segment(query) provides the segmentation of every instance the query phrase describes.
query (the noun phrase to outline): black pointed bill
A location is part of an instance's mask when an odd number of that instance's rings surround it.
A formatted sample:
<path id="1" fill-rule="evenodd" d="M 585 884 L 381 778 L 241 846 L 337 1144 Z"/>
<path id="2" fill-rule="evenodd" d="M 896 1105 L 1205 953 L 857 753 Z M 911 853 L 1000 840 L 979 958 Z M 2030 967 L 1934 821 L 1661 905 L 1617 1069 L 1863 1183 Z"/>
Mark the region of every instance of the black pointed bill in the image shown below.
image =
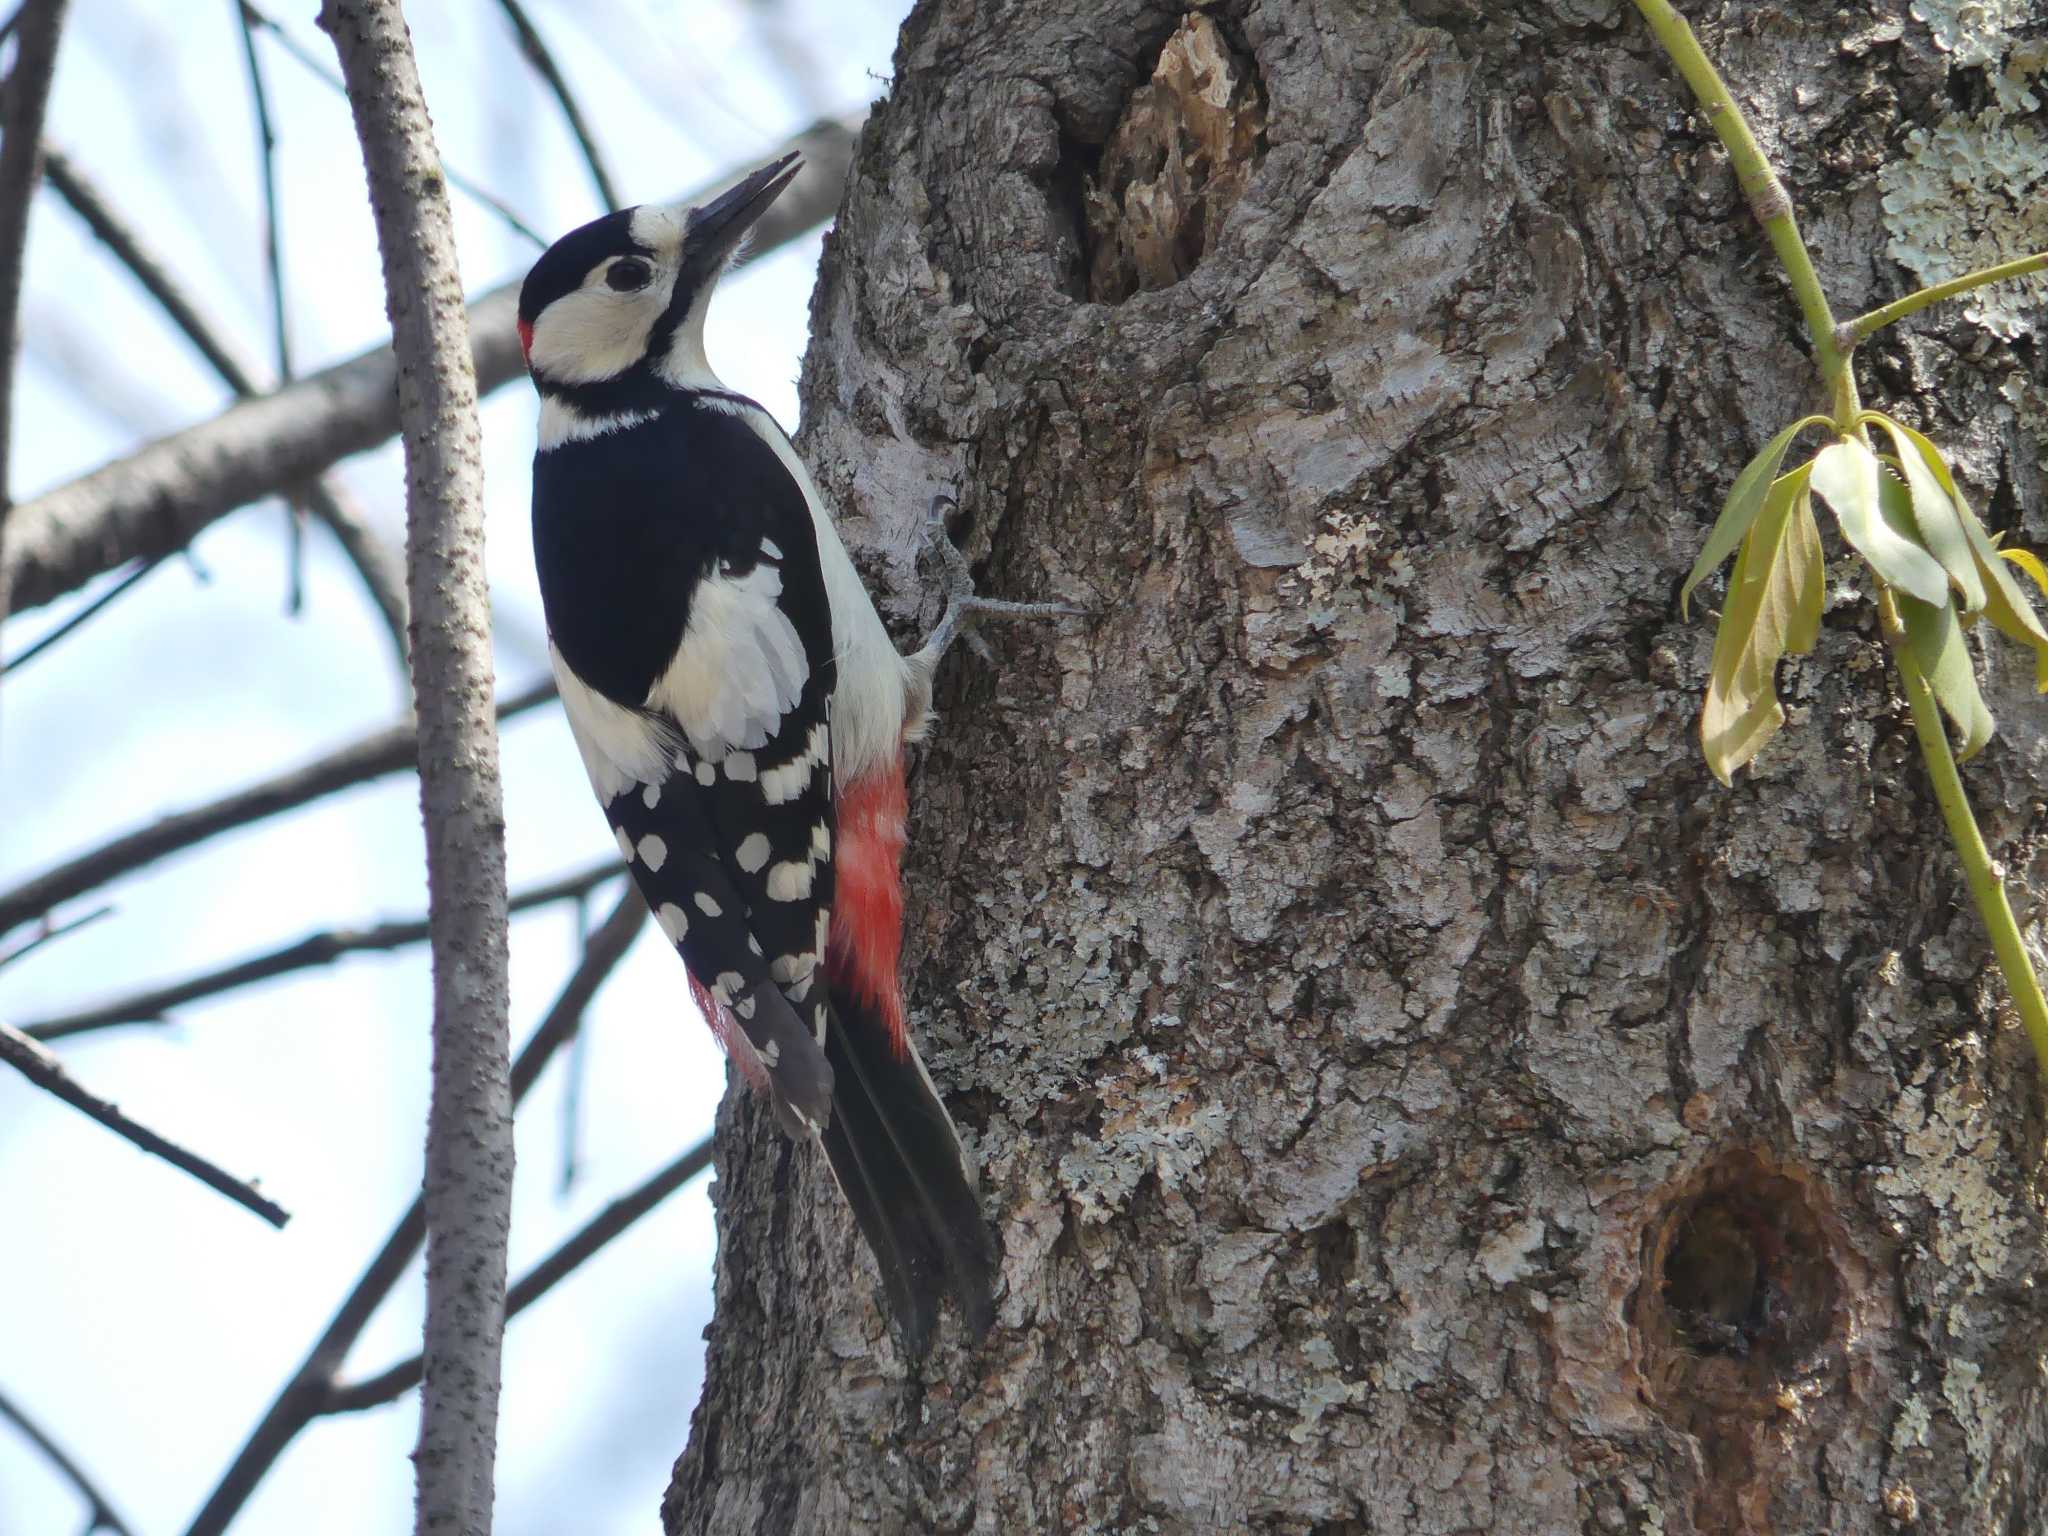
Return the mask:
<path id="1" fill-rule="evenodd" d="M 800 154 L 791 153 L 748 176 L 727 191 L 692 213 L 686 234 L 685 263 L 691 267 L 721 262 L 803 168 Z"/>

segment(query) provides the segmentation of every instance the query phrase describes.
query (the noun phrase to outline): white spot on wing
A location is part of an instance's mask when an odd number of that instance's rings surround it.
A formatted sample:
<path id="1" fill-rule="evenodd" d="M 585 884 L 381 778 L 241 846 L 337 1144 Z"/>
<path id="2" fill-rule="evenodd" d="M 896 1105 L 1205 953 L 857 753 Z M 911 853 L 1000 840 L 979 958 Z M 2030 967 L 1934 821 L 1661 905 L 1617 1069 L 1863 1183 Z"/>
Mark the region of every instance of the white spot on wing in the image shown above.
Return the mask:
<path id="1" fill-rule="evenodd" d="M 830 755 L 830 732 L 826 724 L 820 723 L 811 728 L 804 751 L 796 758 L 763 772 L 759 778 L 762 797 L 770 805 L 784 804 L 795 799 L 804 792 L 817 770 L 825 765 Z"/>
<path id="2" fill-rule="evenodd" d="M 809 862 L 779 862 L 770 869 L 766 887 L 768 898 L 779 901 L 796 901 L 808 897 L 813 887 L 814 869 Z"/>
<path id="3" fill-rule="evenodd" d="M 812 847 L 814 855 L 820 859 L 829 859 L 831 855 L 831 832 L 827 824 L 821 821 L 814 826 L 812 836 Z"/>
<path id="4" fill-rule="evenodd" d="M 707 758 L 698 762 L 695 769 L 695 777 L 700 786 L 709 787 L 715 783 L 716 775 L 716 768 Z"/>
<path id="5" fill-rule="evenodd" d="M 640 839 L 637 845 L 638 855 L 651 872 L 658 872 L 663 866 L 669 854 L 664 840 L 656 834 L 647 834 Z"/>
<path id="6" fill-rule="evenodd" d="M 626 831 L 622 828 L 615 828 L 615 838 L 621 854 L 622 859 L 630 863 L 634 856 L 634 849 L 632 840 Z"/>
<path id="7" fill-rule="evenodd" d="M 779 561 L 785 558 L 783 551 L 773 540 L 764 537 L 760 542 L 760 550 L 763 556 L 769 559 Z"/>
<path id="8" fill-rule="evenodd" d="M 716 1001 L 723 1005 L 730 1005 L 731 1001 L 745 987 L 744 979 L 737 972 L 721 972 L 712 984 L 712 991 Z"/>
<path id="9" fill-rule="evenodd" d="M 754 782 L 757 776 L 756 760 L 750 751 L 735 751 L 727 755 L 723 765 L 724 771 L 728 779 L 738 782 Z"/>
<path id="10" fill-rule="evenodd" d="M 644 806 L 649 810 L 655 809 L 658 804 L 660 796 L 660 786 L 656 784 L 647 784 L 643 790 L 642 797 Z"/>
<path id="11" fill-rule="evenodd" d="M 769 859 L 770 847 L 769 841 L 764 834 L 757 832 L 751 834 L 740 843 L 735 852 L 735 859 L 741 869 L 748 873 L 755 873 L 764 867 Z"/>
<path id="12" fill-rule="evenodd" d="M 701 891 L 694 894 L 693 899 L 695 904 L 705 916 L 715 918 L 722 915 L 722 907 L 714 898 L 707 893 Z"/>
<path id="13" fill-rule="evenodd" d="M 687 934 L 689 925 L 687 914 L 674 903 L 664 903 L 657 909 L 655 916 L 658 924 L 672 943 L 680 943 Z"/>

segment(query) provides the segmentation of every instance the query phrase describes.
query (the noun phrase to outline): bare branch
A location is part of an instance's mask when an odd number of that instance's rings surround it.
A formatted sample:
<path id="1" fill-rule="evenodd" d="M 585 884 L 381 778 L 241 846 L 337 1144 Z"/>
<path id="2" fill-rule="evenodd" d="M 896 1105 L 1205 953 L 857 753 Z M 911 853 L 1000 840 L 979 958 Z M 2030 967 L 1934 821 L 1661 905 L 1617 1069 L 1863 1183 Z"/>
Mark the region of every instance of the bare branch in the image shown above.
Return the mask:
<path id="1" fill-rule="evenodd" d="M 10 563 L 5 558 L 6 537 L 12 532 L 12 416 L 23 271 L 31 199 L 41 174 L 40 140 L 67 0 L 24 0 L 11 25 L 17 35 L 15 63 L 0 92 L 0 623 L 11 611 Z"/>
<path id="2" fill-rule="evenodd" d="M 399 368 L 399 404 L 407 469 L 408 587 L 416 627 L 412 667 L 426 841 L 433 978 L 432 1077 L 425 1160 L 426 1263 L 425 1360 L 416 1466 L 416 1529 L 490 1536 L 514 1161 L 510 1091 L 509 994 L 504 822 L 495 719 L 478 408 L 448 193 L 399 0 L 323 0 L 320 22 L 336 45 L 363 154 Z"/>
<path id="3" fill-rule="evenodd" d="M 555 97 L 565 120 L 580 149 L 602 206 L 608 211 L 619 209 L 620 202 L 599 150 L 575 99 L 549 50 L 519 0 L 500 0 L 500 4 L 515 32 L 521 52 Z"/>
<path id="4" fill-rule="evenodd" d="M 0 969 L 13 964 L 46 945 L 69 934 L 74 933 L 112 914 L 115 909 L 110 903 L 91 910 L 77 917 L 59 923 L 46 917 L 31 934 L 9 947 L 0 947 Z M 32 1032 L 24 1028 L 24 1033 Z"/>
<path id="5" fill-rule="evenodd" d="M 281 222 L 276 176 L 277 140 L 252 21 L 239 0 L 229 0 L 234 7 L 249 77 L 259 152 L 260 177 L 264 207 L 266 281 L 271 311 L 276 376 L 280 383 L 288 382 L 296 373 L 292 365 L 281 241 Z M 288 612 L 298 615 L 304 606 L 304 541 L 301 508 L 294 502 L 286 507 L 289 583 Z"/>
<path id="6" fill-rule="evenodd" d="M 337 791 L 416 766 L 419 735 L 407 721 L 385 729 L 306 764 L 199 807 L 176 813 L 119 836 L 0 895 L 0 935 L 98 886 L 217 835 L 290 810 Z M 509 720 L 555 697 L 552 679 L 505 698 L 498 706 L 499 720 Z"/>
<path id="7" fill-rule="evenodd" d="M 242 504 L 298 486 L 343 458 L 386 441 L 397 430 L 397 371 L 389 348 L 380 347 L 170 436 L 16 508 L 0 565 L 0 581 L 10 582 L 19 606 L 38 606 L 127 561 L 180 549 L 205 528 Z M 851 153 L 852 130 L 829 122 L 790 142 L 807 156 L 807 169 L 755 227 L 751 256 L 765 254 L 830 217 L 838 206 Z M 497 388 L 523 371 L 515 330 L 518 282 L 491 289 L 468 307 L 472 355 L 480 390 Z"/>
<path id="8" fill-rule="evenodd" d="M 384 1299 L 393 1291 L 422 1242 L 425 1229 L 423 1201 L 415 1198 L 294 1375 L 285 1384 L 188 1529 L 186 1536 L 221 1536 L 287 1445 L 319 1413 L 350 1350 Z M 513 1064 L 511 1075 L 512 1102 L 516 1108 L 560 1046 L 574 1034 L 594 996 L 627 952 L 648 915 L 644 902 L 630 887 L 586 943 L 582 958 L 549 1011 Z"/>
<path id="9" fill-rule="evenodd" d="M 390 637 L 402 673 L 408 668 L 410 655 L 409 612 L 402 553 L 378 534 L 335 476 L 317 478 L 288 496 L 326 526 L 361 580 Z"/>
<path id="10" fill-rule="evenodd" d="M 302 47 L 290 32 L 247 0 L 242 0 L 241 9 L 247 22 L 265 30 L 290 57 L 338 93 L 346 97 L 346 87 L 339 75 L 317 57 Z M 521 219 L 511 207 L 477 182 L 444 162 L 441 169 L 451 186 L 492 212 L 514 233 L 538 247 L 545 247 L 548 242 Z"/>
<path id="11" fill-rule="evenodd" d="M 174 1008 L 299 970 L 323 966 L 351 953 L 388 951 L 428 941 L 432 932 L 427 918 L 388 921 L 365 928 L 340 928 L 314 933 L 294 943 L 214 970 L 90 1008 L 18 1025 L 24 1035 L 44 1043 L 123 1024 L 159 1022 Z M 508 902 L 508 912 L 519 913 L 569 899 L 578 899 L 622 871 L 617 859 L 608 859 L 589 868 L 513 895 Z"/>
<path id="12" fill-rule="evenodd" d="M 276 177 L 276 135 L 250 13 L 240 0 L 233 1 L 250 82 L 252 107 L 257 134 L 265 218 L 265 265 L 273 331 L 274 357 L 279 381 L 287 381 L 293 376 L 281 249 L 281 223 Z"/>
<path id="13" fill-rule="evenodd" d="M 0 661 L 0 676 L 13 673 L 49 650 L 80 628 L 143 580 L 167 557 L 159 556 L 137 566 L 41 636 L 18 654 Z"/>
<path id="14" fill-rule="evenodd" d="M 91 1093 L 75 1081 L 54 1054 L 10 1025 L 0 1022 L 0 1057 L 35 1084 L 127 1139 L 137 1147 L 174 1165 L 280 1228 L 290 1220 L 288 1213 L 248 1184 L 229 1175 L 209 1161 L 181 1147 L 126 1116 L 114 1104 Z"/>
<path id="15" fill-rule="evenodd" d="M 0 1392 L 0 1417 L 9 1420 L 73 1487 L 87 1504 L 89 1522 L 87 1536 L 103 1531 L 110 1532 L 115 1536 L 133 1536 L 133 1530 L 115 1511 L 105 1496 L 76 1462 L 23 1411 L 4 1394 Z"/>
<path id="16" fill-rule="evenodd" d="M 147 246 L 132 225 L 113 208 L 66 151 L 46 139 L 43 147 L 48 184 L 131 274 L 223 380 L 239 395 L 253 396 L 261 392 L 255 380 L 223 338 L 219 327 L 205 316 L 195 302 Z"/>
<path id="17" fill-rule="evenodd" d="M 256 380 L 229 345 L 217 326 L 207 318 L 133 228 L 110 204 L 73 161 L 55 145 L 45 143 L 46 174 L 51 186 L 153 299 L 226 384 L 242 399 L 255 399 L 261 392 Z M 332 479 L 320 477 L 288 493 L 330 528 L 385 621 L 402 667 L 407 657 L 407 613 L 402 559 L 388 543 L 379 537 Z M 288 353 L 280 347 L 280 363 L 288 363 Z"/>
<path id="18" fill-rule="evenodd" d="M 606 1205 L 594 1218 L 507 1290 L 508 1320 L 526 1309 L 601 1250 L 711 1165 L 713 1150 L 712 1138 L 707 1137 L 633 1190 Z M 391 1402 L 420 1383 L 422 1362 L 417 1354 L 372 1377 L 332 1388 L 319 1408 L 322 1415 L 353 1412 Z"/>

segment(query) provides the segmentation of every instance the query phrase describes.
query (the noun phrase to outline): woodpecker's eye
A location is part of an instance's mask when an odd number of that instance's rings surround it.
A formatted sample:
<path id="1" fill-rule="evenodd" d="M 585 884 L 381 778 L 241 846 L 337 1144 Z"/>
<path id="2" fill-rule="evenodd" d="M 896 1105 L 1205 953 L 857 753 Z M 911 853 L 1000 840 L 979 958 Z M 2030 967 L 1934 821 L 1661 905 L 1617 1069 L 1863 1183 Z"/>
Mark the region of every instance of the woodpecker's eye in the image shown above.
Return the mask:
<path id="1" fill-rule="evenodd" d="M 611 264 L 606 273 L 605 281 L 612 290 L 620 292 L 630 292 L 645 287 L 651 276 L 651 269 L 647 261 L 634 257 L 625 257 Z"/>

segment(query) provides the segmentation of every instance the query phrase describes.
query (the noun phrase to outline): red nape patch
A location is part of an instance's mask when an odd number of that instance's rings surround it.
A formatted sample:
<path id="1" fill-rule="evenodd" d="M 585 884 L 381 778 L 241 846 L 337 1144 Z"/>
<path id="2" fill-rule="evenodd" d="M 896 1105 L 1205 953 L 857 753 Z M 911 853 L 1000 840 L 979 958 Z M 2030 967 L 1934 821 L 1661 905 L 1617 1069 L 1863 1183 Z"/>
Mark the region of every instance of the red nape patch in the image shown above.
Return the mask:
<path id="1" fill-rule="evenodd" d="M 769 1094 L 768 1075 L 751 1043 L 738 1029 L 728 1010 L 720 1006 L 710 992 L 693 974 L 686 971 L 691 993 L 719 1043 L 753 1089 L 765 1096 Z"/>
<path id="2" fill-rule="evenodd" d="M 530 356 L 534 331 L 532 323 L 521 317 L 516 323 L 517 331 L 521 346 L 523 359 L 530 367 Z"/>
<path id="3" fill-rule="evenodd" d="M 849 786 L 838 799 L 834 866 L 835 894 L 826 965 L 827 978 L 834 991 L 876 1011 L 885 1023 L 892 1049 L 900 1060 L 908 1060 L 909 1050 L 899 970 L 903 900 L 899 865 L 906 842 L 907 795 L 901 753 L 885 769 L 870 773 Z"/>

